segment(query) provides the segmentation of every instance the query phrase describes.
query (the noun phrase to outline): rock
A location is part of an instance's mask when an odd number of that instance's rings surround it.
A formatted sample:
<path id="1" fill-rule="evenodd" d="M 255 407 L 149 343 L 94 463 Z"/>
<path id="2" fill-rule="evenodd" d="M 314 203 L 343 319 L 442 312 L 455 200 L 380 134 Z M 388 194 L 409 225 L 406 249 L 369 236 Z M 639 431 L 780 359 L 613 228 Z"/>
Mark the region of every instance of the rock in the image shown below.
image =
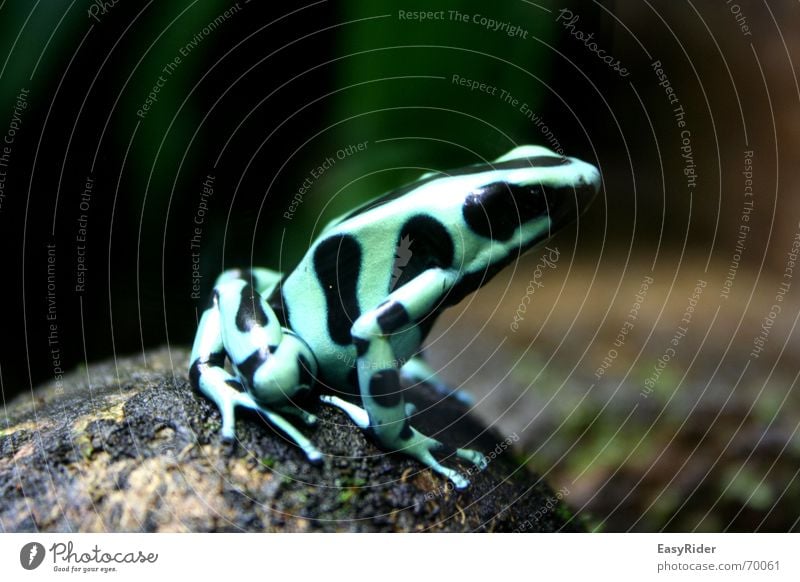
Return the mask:
<path id="1" fill-rule="evenodd" d="M 186 374 L 187 351 L 163 348 L 146 354 L 146 360 L 131 357 L 93 365 L 64 377 L 62 386 L 47 384 L 11 402 L 6 409 L 7 428 L 0 430 L 0 525 L 2 531 L 134 531 L 577 531 L 583 528 L 551 489 L 516 460 L 509 442 L 468 415 L 466 407 L 452 398 L 438 402 L 424 385 L 409 390 L 409 398 L 420 408 L 413 424 L 453 446 L 468 445 L 484 452 L 492 459 L 487 469 L 470 474 L 471 486 L 465 491 L 454 491 L 450 483 L 407 456 L 382 452 L 337 409 L 318 404 L 319 425 L 303 429 L 326 455 L 322 465 L 309 465 L 301 451 L 254 413 L 238 410 L 236 444 L 219 442 L 220 416 L 212 403 L 191 389 Z"/>

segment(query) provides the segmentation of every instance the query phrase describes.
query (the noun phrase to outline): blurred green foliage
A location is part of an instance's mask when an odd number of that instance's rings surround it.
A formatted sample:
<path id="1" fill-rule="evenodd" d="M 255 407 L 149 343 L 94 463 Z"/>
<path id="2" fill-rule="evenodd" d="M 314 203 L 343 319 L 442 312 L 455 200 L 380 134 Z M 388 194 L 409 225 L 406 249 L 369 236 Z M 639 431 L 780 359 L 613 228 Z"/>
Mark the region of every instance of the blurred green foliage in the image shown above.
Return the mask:
<path id="1" fill-rule="evenodd" d="M 313 186 L 312 203 L 302 206 L 300 216 L 303 231 L 320 228 L 330 219 L 374 197 L 418 178 L 422 173 L 432 170 L 445 170 L 501 155 L 517 144 L 541 140 L 517 108 L 500 100 L 504 90 L 536 110 L 544 98 L 549 70 L 550 52 L 543 43 L 551 44 L 554 34 L 553 20 L 540 10 L 521 2 L 488 5 L 484 2 L 457 0 L 433 5 L 429 2 L 373 2 L 359 0 L 342 3 L 336 28 L 335 81 L 327 123 L 322 128 L 324 145 L 305 157 L 307 164 L 313 167 L 349 144 L 367 142 L 366 153 L 345 158 Z M 500 30 L 492 31 L 472 20 L 483 16 L 523 29 L 526 38 L 511 37 Z M 399 11 L 441 11 L 442 19 L 421 21 L 399 18 Z M 452 82 L 454 74 L 496 88 L 493 96 Z M 468 21 L 450 17 L 457 12 L 468 16 Z M 305 249 L 297 248 L 293 253 L 296 257 Z"/>

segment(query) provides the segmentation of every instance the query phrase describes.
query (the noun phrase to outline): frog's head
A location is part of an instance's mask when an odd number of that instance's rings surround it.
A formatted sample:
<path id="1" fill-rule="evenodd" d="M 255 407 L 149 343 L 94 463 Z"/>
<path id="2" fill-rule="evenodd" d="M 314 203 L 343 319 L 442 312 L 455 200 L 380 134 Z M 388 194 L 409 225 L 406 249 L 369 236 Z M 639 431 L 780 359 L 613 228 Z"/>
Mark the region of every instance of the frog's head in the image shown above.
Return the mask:
<path id="1" fill-rule="evenodd" d="M 599 190 L 601 181 L 599 172 L 594 166 L 577 159 L 561 156 L 542 146 L 522 146 L 514 149 L 476 173 L 473 168 L 473 176 L 481 178 L 480 184 L 473 188 L 467 198 L 463 208 L 464 219 L 473 231 L 482 236 L 502 241 L 509 241 L 518 231 L 526 247 L 548 237 L 560 228 L 576 219 L 589 205 Z"/>

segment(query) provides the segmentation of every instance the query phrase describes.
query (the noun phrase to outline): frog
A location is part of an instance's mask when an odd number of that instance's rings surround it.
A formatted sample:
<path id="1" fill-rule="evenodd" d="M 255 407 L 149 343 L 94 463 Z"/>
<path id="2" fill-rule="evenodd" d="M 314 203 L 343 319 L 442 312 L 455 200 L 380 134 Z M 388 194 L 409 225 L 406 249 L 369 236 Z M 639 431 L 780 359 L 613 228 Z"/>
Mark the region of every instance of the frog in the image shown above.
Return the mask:
<path id="1" fill-rule="evenodd" d="M 326 224 L 295 268 L 286 274 L 258 266 L 226 270 L 216 279 L 209 303 L 201 315 L 190 356 L 189 375 L 191 386 L 214 402 L 221 415 L 221 440 L 235 441 L 235 409 L 254 410 L 296 444 L 312 464 L 324 462 L 323 454 L 296 424 L 312 427 L 319 420 L 312 407 L 325 405 L 338 408 L 382 450 L 408 455 L 464 490 L 470 485 L 466 474 L 448 465 L 457 459 L 483 470 L 489 461 L 482 452 L 468 448 L 453 448 L 413 427 L 414 405 L 405 398 L 408 384 L 427 386 L 443 398 L 461 398 L 462 391 L 451 390 L 425 359 L 421 349 L 438 315 L 490 281 L 497 273 L 577 219 L 600 190 L 601 176 L 596 166 L 537 145 L 521 145 L 492 161 L 473 164 L 455 170 L 427 172 L 412 182 L 361 205 Z"/>

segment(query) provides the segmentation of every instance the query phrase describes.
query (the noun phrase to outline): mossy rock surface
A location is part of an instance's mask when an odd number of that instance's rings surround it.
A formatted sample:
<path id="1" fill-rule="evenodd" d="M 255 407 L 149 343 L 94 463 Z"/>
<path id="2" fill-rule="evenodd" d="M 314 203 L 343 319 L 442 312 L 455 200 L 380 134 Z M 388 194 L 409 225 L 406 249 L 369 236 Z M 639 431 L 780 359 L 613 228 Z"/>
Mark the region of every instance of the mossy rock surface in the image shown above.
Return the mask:
<path id="1" fill-rule="evenodd" d="M 547 485 L 516 462 L 510 447 L 496 455 L 484 471 L 470 473 L 471 487 L 455 492 L 448 482 L 407 456 L 382 452 L 336 408 L 318 405 L 319 425 L 303 429 L 326 455 L 322 465 L 309 465 L 301 451 L 257 415 L 239 411 L 236 444 L 219 442 L 220 416 L 212 403 L 192 390 L 185 375 L 187 351 L 164 348 L 139 357 L 97 364 L 65 376 L 61 387 L 48 383 L 6 405 L 6 425 L 0 431 L 0 528 L 4 531 L 286 531 L 576 531 L 582 527 Z M 481 425 L 454 399 L 438 401 L 424 385 L 409 390 L 409 399 L 420 407 L 413 424 L 453 446 L 469 446 L 487 453 L 510 441 Z M 467 472 L 471 467 L 449 458 L 446 462 Z"/>

